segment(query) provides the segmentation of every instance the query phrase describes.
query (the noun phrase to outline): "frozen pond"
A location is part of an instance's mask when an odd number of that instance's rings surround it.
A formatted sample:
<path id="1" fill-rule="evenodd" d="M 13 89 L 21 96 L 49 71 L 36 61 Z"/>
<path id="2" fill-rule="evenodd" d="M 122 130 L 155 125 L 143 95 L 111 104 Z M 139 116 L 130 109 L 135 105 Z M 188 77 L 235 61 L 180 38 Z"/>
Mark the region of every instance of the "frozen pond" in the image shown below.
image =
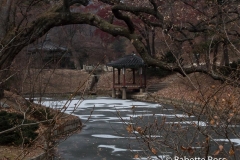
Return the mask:
<path id="1" fill-rule="evenodd" d="M 199 140 L 204 138 L 195 133 L 196 125 L 202 128 L 207 128 L 207 122 L 202 121 L 193 116 L 184 114 L 175 111 L 173 107 L 165 105 L 127 100 L 114 99 L 105 97 L 99 97 L 92 99 L 87 99 L 83 101 L 80 101 L 76 99 L 71 101 L 68 105 L 66 112 L 80 117 L 85 126 L 80 133 L 73 135 L 66 140 L 60 143 L 58 148 L 58 152 L 60 159 L 65 160 L 123 160 L 140 159 L 138 155 L 142 155 L 141 159 L 148 159 L 152 156 L 153 159 L 158 159 L 152 154 L 145 154 L 143 150 L 147 150 L 146 145 L 147 144 L 139 143 L 135 136 L 139 133 L 129 134 L 128 124 L 135 124 L 143 122 L 150 122 L 159 121 L 159 125 L 164 119 L 164 123 L 169 125 L 167 126 L 181 125 L 181 129 L 185 128 L 188 131 L 183 131 L 183 139 L 178 141 L 184 144 L 189 144 L 184 141 L 192 141 L 191 144 L 196 144 Z M 56 101 L 52 99 L 44 99 L 43 102 L 44 105 L 57 108 L 63 106 L 67 101 Z M 155 134 L 150 134 L 151 138 L 155 138 L 156 140 L 160 140 L 175 134 L 174 132 L 168 133 L 156 131 Z M 212 153 L 218 145 L 221 144 L 226 146 L 228 141 L 224 138 L 222 136 L 216 135 L 215 141 L 219 144 L 213 143 L 211 150 Z M 173 157 L 175 153 L 171 150 L 165 149 L 161 151 L 158 151 L 156 155 L 160 158 Z M 232 140 L 229 136 L 235 146 L 240 146 L 240 141 L 236 136 L 232 136 Z M 196 145 L 195 148 L 198 149 L 198 145 Z M 137 119 L 141 119 L 141 121 L 137 121 Z M 190 130 L 194 133 L 189 133 Z"/>

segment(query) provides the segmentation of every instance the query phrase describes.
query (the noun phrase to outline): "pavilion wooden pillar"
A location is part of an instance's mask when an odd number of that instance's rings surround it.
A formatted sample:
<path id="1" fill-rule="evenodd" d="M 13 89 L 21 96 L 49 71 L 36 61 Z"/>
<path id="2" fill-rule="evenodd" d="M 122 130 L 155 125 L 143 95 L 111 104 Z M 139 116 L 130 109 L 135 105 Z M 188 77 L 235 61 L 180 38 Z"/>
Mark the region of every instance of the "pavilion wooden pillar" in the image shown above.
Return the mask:
<path id="1" fill-rule="evenodd" d="M 133 84 L 135 84 L 135 68 L 132 69 L 133 77 Z"/>
<path id="2" fill-rule="evenodd" d="M 126 73 L 125 75 L 126 70 L 124 67 L 122 72 L 123 74 L 123 81 L 122 94 L 122 99 L 126 99 L 126 81 L 125 77 Z"/>
<path id="3" fill-rule="evenodd" d="M 144 75 L 144 86 L 145 90 L 147 86 L 147 80 L 146 82 L 147 76 L 146 77 L 147 70 L 146 72 L 147 69 L 145 65 L 144 69 L 144 73 L 143 71 Z"/>
<path id="4" fill-rule="evenodd" d="M 113 66 L 113 89 L 115 86 L 115 68 Z"/>
<path id="5" fill-rule="evenodd" d="M 115 98 L 116 98 L 116 94 L 115 85 L 115 68 L 113 66 L 113 82 L 112 86 L 113 84 L 112 89 L 112 97 Z"/>
<path id="6" fill-rule="evenodd" d="M 143 93 L 144 91 L 143 82 L 142 78 L 143 80 L 143 68 L 141 68 L 143 67 L 139 68 L 140 80 L 140 93 Z"/>
<path id="7" fill-rule="evenodd" d="M 118 85 L 120 85 L 120 71 L 122 70 L 118 68 Z"/>
<path id="8" fill-rule="evenodd" d="M 142 67 L 140 68 L 139 69 L 140 81 L 140 86 L 142 89 Z"/>

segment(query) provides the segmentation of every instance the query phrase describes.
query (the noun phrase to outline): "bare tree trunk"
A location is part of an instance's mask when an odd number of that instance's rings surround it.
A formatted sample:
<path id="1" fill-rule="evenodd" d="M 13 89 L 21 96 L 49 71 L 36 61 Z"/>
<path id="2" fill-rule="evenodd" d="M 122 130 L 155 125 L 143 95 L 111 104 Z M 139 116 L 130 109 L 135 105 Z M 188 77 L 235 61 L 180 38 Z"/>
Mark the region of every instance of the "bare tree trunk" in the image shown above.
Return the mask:
<path id="1" fill-rule="evenodd" d="M 210 55 L 208 51 L 207 51 L 205 55 L 206 55 L 205 58 L 207 70 L 210 70 Z"/>
<path id="2" fill-rule="evenodd" d="M 224 66 L 229 66 L 229 60 L 228 49 L 228 45 L 226 41 L 227 40 L 224 40 L 222 48 L 223 48 L 222 59 L 221 60 L 221 64 L 219 65 Z"/>
<path id="3" fill-rule="evenodd" d="M 228 42 L 225 38 L 223 46 L 223 52 L 224 64 L 225 66 L 229 66 L 229 60 L 228 47 Z"/>
<path id="4" fill-rule="evenodd" d="M 155 54 L 155 28 L 153 26 L 152 31 L 152 55 L 154 58 Z"/>
<path id="5" fill-rule="evenodd" d="M 4 96 L 4 90 L 2 82 L 0 85 L 0 98 L 1 100 Z"/>
<path id="6" fill-rule="evenodd" d="M 72 51 L 73 57 L 71 60 L 73 62 L 76 69 L 81 69 L 81 66 L 78 59 L 77 53 L 74 51 Z"/>
<path id="7" fill-rule="evenodd" d="M 149 37 L 149 31 L 148 33 L 149 29 L 145 24 L 145 27 L 143 35 L 145 39 L 146 43 L 146 47 L 149 54 L 150 56 L 151 54 L 150 42 Z"/>
<path id="8" fill-rule="evenodd" d="M 220 44 L 216 44 L 214 48 L 213 55 L 213 68 L 212 66 L 213 71 L 216 71 L 217 65 L 217 61 L 218 49 L 218 45 Z"/>
<path id="9" fill-rule="evenodd" d="M 4 90 L 5 90 L 7 86 L 6 85 L 7 78 L 9 75 L 9 73 L 7 69 L 0 71 L 0 98 L 1 100 L 4 96 Z"/>
<path id="10" fill-rule="evenodd" d="M 13 60 L 10 54 L 8 54 L 7 58 L 5 58 L 6 56 L 1 57 L 0 62 L 1 66 L 0 69 L 1 67 L 0 74 L 0 99 L 3 98 L 4 94 L 4 90 L 7 88 L 6 83 L 8 80 L 10 75 L 9 70 L 11 64 Z M 6 55 L 9 52 L 5 52 Z"/>
<path id="11" fill-rule="evenodd" d="M 0 23 L 1 21 L 0 26 L 0 40 L 2 40 L 2 39 L 7 32 L 7 30 L 9 27 L 9 20 L 11 16 L 10 13 L 11 15 L 10 9 L 11 11 L 11 7 L 13 3 L 13 0 L 0 0 Z"/>

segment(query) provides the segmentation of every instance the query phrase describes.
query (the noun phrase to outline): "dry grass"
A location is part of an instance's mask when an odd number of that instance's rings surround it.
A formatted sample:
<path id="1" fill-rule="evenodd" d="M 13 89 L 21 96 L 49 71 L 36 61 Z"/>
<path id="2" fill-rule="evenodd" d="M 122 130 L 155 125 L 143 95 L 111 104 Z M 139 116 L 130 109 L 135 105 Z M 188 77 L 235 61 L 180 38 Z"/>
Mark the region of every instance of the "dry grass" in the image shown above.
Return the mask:
<path id="1" fill-rule="evenodd" d="M 237 107 L 240 102 L 240 90 L 227 83 L 223 83 L 220 81 L 212 79 L 211 77 L 205 74 L 201 73 L 197 73 L 189 74 L 186 78 L 177 73 L 176 73 L 163 78 L 157 77 L 148 77 L 147 82 L 147 86 L 154 84 L 162 83 L 167 84 L 167 87 L 162 89 L 157 92 L 151 95 L 157 97 L 162 97 L 170 99 L 179 100 L 183 100 L 200 104 L 205 104 L 207 103 L 213 106 L 220 108 L 229 108 L 229 104 L 226 104 L 231 102 L 231 107 L 233 106 Z M 112 72 L 106 73 L 100 77 L 99 81 L 97 85 L 97 89 L 102 90 L 111 90 L 112 84 Z M 126 77 L 127 77 L 127 81 L 131 81 L 131 73 L 128 73 Z"/>
<path id="2" fill-rule="evenodd" d="M 216 97 L 220 98 L 229 97 L 229 95 L 236 94 L 237 91 L 238 93 L 238 89 L 230 85 L 225 83 L 221 83 L 221 82 L 217 80 L 213 80 L 212 78 L 205 74 L 197 73 L 193 74 L 192 74 L 187 77 L 182 77 L 181 75 L 175 74 L 177 75 L 172 75 L 166 78 L 163 82 L 169 83 L 168 87 L 163 89 L 158 92 L 157 91 L 157 95 L 169 98 L 179 99 L 185 99 L 189 101 L 206 101 L 210 98 L 212 97 Z"/>
<path id="3" fill-rule="evenodd" d="M 14 160 L 18 159 L 19 155 L 22 155 L 23 151 L 20 147 L 10 146 L 0 146 L 0 160 Z M 27 148 L 28 152 L 31 152 L 23 159 L 26 160 L 30 158 L 34 157 L 44 152 L 43 151 L 41 148 Z M 25 151 L 26 153 L 26 150 Z"/>
<path id="4" fill-rule="evenodd" d="M 78 87 L 82 87 L 79 91 L 80 92 L 84 89 L 85 85 L 84 84 L 88 81 L 89 77 L 89 73 L 80 70 L 62 69 L 55 69 L 57 70 L 47 69 L 41 70 L 37 69 L 33 69 L 28 72 L 23 73 L 22 82 L 22 87 L 19 91 L 24 94 L 28 93 L 32 93 L 33 91 L 36 93 L 41 93 L 58 94 L 71 93 L 75 92 Z"/>

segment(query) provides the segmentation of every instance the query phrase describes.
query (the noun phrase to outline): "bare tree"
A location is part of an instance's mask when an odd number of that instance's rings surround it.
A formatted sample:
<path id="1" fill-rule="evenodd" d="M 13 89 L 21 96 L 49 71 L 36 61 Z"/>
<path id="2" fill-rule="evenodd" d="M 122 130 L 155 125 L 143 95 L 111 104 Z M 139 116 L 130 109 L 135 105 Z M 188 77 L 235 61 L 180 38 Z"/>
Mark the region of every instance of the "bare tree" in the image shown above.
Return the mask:
<path id="1" fill-rule="evenodd" d="M 9 34 L 13 32 L 6 32 L 6 36 L 2 41 L 1 58 L 5 62 L 1 62 L 1 66 L 4 64 L 9 65 L 17 53 L 25 46 L 31 43 L 44 34 L 51 28 L 55 26 L 71 24 L 88 24 L 93 25 L 114 36 L 123 36 L 129 39 L 135 47 L 138 52 L 149 65 L 154 65 L 169 70 L 177 71 L 183 73 L 183 68 L 185 73 L 190 73 L 198 71 L 207 73 L 218 79 L 223 79 L 225 78 L 215 73 L 209 72 L 207 68 L 201 67 L 187 67 L 181 68 L 176 64 L 168 64 L 153 58 L 150 55 L 144 41 L 141 40 L 141 34 L 138 34 L 133 21 L 131 21 L 130 16 L 133 16 L 139 19 L 143 24 L 147 24 L 151 29 L 155 27 L 161 28 L 164 33 L 172 39 L 174 43 L 190 42 L 205 33 L 215 32 L 214 27 L 220 26 L 215 23 L 216 18 L 221 19 L 215 14 L 219 14 L 219 5 L 223 6 L 222 17 L 221 23 L 223 30 L 217 33 L 224 36 L 228 39 L 239 34 L 232 26 L 232 30 L 224 30 L 227 26 L 231 26 L 233 21 L 237 22 L 238 18 L 237 17 L 238 13 L 236 8 L 230 8 L 239 2 L 225 2 L 221 4 L 213 2 L 210 4 L 203 1 L 194 2 L 181 1 L 167 2 L 150 1 L 142 3 L 137 2 L 135 6 L 130 6 L 127 1 L 123 3 L 119 1 L 111 2 L 101 1 L 111 6 L 112 12 L 116 20 L 124 22 L 120 25 L 110 24 L 109 21 L 90 13 L 78 13 L 69 11 L 69 7 L 77 3 L 81 3 L 87 5 L 87 1 L 73 1 L 61 3 L 55 3 L 51 1 L 51 6 L 57 6 L 46 10 L 45 14 L 39 16 L 36 20 L 26 19 L 25 15 L 17 26 L 11 28 L 15 30 L 15 34 Z M 25 10 L 21 9 L 21 13 L 28 13 L 29 8 L 33 7 L 39 1 L 34 1 L 24 8 Z M 189 19 L 183 14 L 187 10 L 197 17 L 190 17 Z M 170 10 L 165 11 L 167 6 L 170 6 Z M 22 40 L 20 37 L 32 37 L 30 38 L 26 38 Z M 21 39 L 22 43 L 18 44 L 16 43 Z M 9 55 L 6 60 L 3 56 Z M 19 13 L 18 10 L 15 12 L 10 13 Z M 14 44 L 9 49 L 10 44 Z M 8 54 L 2 54 L 7 52 L 11 52 Z M 228 14 L 230 18 L 226 19 Z M 198 5 L 202 7 L 197 8 Z M 47 4 L 41 4 L 47 6 Z M 163 14 L 160 12 L 166 12 Z"/>
<path id="2" fill-rule="evenodd" d="M 142 1 L 136 0 L 130 1 L 110 0 L 91 1 L 91 3 L 97 3 L 109 6 L 109 12 L 111 15 L 111 19 L 92 13 L 81 12 L 81 7 L 89 5 L 90 0 L 70 0 L 48 1 L 32 0 L 24 1 L 2 0 L 0 3 L 1 22 L 0 29 L 1 40 L 0 45 L 0 66 L 1 72 L 0 93 L 0 97 L 3 97 L 3 91 L 5 86 L 5 82 L 10 79 L 13 75 L 9 74 L 9 69 L 13 60 L 23 48 L 32 43 L 47 33 L 51 28 L 71 24 L 86 24 L 94 26 L 105 32 L 114 36 L 119 36 L 127 38 L 132 44 L 144 60 L 150 66 L 156 66 L 166 70 L 176 71 L 187 77 L 189 73 L 200 72 L 210 75 L 212 78 L 221 80 L 232 85 L 238 86 L 239 82 L 238 77 L 238 63 L 236 68 L 229 67 L 230 62 L 238 58 L 239 52 L 237 44 L 239 43 L 239 8 L 238 10 L 239 1 L 226 0 L 220 1 L 207 1 L 203 0 L 195 1 L 184 0 L 166 1 L 154 0 Z M 155 40 L 160 40 L 165 43 L 163 52 L 169 52 L 176 61 L 170 62 L 154 57 L 156 46 L 153 45 Z M 164 144 L 170 146 L 179 154 L 187 150 L 188 154 L 192 153 L 191 143 L 196 141 L 193 140 L 183 143 L 182 151 L 179 151 L 179 147 L 173 146 L 177 143 L 171 144 L 167 140 Z M 206 138 L 203 145 L 208 144 L 211 131 L 218 132 L 212 126 L 207 132 L 198 126 L 195 128 L 197 133 Z M 204 106 L 199 115 L 196 115 L 199 123 L 203 115 L 203 111 L 209 106 L 210 99 L 214 100 L 215 91 L 209 98 L 205 98 L 202 104 Z M 223 133 L 226 133 L 230 124 L 225 117 L 223 124 Z M 161 129 L 171 131 L 178 129 L 165 124 Z M 198 65 L 192 65 L 194 52 L 200 56 L 197 56 Z M 145 27 L 144 33 L 136 27 L 139 25 Z M 80 10 L 72 12 L 71 8 L 80 6 Z M 222 59 L 222 67 L 217 65 L 217 59 Z M 152 40 L 149 39 L 148 31 L 152 32 Z M 217 113 L 218 110 L 210 110 L 209 113 Z M 208 149 L 209 145 L 207 145 L 205 155 L 208 156 Z M 234 146 L 232 146 L 230 154 L 234 152 Z M 158 33 L 158 37 L 155 39 L 155 31 Z M 155 147 L 149 147 L 155 153 Z M 167 132 L 162 135 L 169 136 Z M 189 147 L 186 150 L 185 144 Z M 184 129 L 182 133 L 187 133 Z M 179 137 L 179 141 L 184 139 Z M 146 143 L 150 144 L 149 139 Z M 155 126 L 159 126 L 157 122 Z M 221 146 L 219 150 L 223 150 Z M 152 47 L 149 43 L 152 42 Z M 225 111 L 230 114 L 230 111 Z M 202 61 L 203 65 L 200 65 Z"/>

